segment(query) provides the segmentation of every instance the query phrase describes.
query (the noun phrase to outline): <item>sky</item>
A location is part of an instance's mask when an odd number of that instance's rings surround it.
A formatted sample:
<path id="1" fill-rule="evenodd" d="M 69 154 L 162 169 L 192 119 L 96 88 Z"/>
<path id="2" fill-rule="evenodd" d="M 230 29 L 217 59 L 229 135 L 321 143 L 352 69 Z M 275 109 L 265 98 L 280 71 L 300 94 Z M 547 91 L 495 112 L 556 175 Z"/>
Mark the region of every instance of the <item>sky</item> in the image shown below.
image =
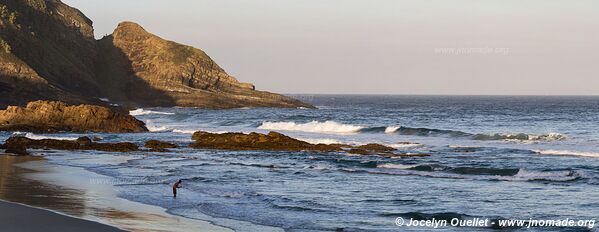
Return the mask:
<path id="1" fill-rule="evenodd" d="M 98 38 L 111 33 L 120 21 L 135 21 L 147 30 L 164 38 L 202 49 L 230 74 L 241 81 L 254 83 L 257 89 L 283 93 L 328 94 L 403 94 L 510 95 L 599 95 L 599 1 L 593 0 L 316 0 L 93 0 L 62 0 L 68 4 L 79 9 L 94 21 L 95 33 Z"/>

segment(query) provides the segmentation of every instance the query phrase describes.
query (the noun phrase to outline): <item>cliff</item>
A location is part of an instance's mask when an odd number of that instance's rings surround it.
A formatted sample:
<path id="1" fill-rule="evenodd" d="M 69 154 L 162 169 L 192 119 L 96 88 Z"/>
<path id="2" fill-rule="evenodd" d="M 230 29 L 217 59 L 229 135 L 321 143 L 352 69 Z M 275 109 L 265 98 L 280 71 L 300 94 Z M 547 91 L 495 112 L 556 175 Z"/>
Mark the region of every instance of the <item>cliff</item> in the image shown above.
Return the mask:
<path id="1" fill-rule="evenodd" d="M 113 103 L 132 107 L 143 106 L 183 106 L 212 108 L 261 107 L 312 107 L 307 104 L 281 95 L 256 90 L 252 84 L 239 82 L 236 78 L 229 75 L 220 67 L 202 50 L 163 39 L 148 32 L 133 22 L 124 22 L 118 25 L 113 34 L 98 41 L 94 39 L 92 21 L 78 10 L 67 5 L 58 0 L 0 0 L 0 94 L 7 97 L 0 98 L 0 107 L 11 105 L 23 105 L 32 100 L 56 100 L 72 103 L 108 104 L 98 100 L 106 97 Z"/>

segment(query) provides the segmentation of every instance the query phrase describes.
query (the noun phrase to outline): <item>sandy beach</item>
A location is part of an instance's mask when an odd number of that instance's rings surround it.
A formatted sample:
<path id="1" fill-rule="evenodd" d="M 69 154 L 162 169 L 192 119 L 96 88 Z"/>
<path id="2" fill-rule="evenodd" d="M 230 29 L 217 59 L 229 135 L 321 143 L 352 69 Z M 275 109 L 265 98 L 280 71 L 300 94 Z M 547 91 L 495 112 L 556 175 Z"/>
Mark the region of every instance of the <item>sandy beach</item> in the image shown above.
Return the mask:
<path id="1" fill-rule="evenodd" d="M 79 231 L 96 231 L 109 232 L 124 231 L 117 228 L 99 223 L 68 216 L 47 210 L 32 207 L 20 204 L 4 201 L 0 201 L 0 223 L 2 223 L 2 230 L 16 232 L 20 231 L 35 232 L 40 231 L 49 232 L 54 231 L 58 232 Z"/>
<path id="2" fill-rule="evenodd" d="M 96 174 L 76 168 L 49 165 L 42 157 L 0 155 L 0 222 L 7 231 L 154 231 L 232 231 L 229 229 L 213 225 L 207 222 L 188 219 L 168 214 L 162 208 L 133 202 L 119 198 L 108 185 L 89 182 L 93 178 L 98 178 Z"/>

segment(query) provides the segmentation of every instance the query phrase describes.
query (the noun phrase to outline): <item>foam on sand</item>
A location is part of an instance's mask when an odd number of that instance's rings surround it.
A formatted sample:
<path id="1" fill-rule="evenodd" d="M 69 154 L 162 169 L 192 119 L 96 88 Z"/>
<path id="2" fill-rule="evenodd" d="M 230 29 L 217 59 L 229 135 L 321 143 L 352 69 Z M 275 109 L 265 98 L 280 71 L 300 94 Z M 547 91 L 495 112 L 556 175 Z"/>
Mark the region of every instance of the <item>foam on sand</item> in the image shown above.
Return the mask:
<path id="1" fill-rule="evenodd" d="M 328 121 L 322 122 L 316 121 L 312 121 L 307 123 L 283 122 L 263 122 L 257 129 L 271 130 L 294 131 L 298 131 L 316 133 L 323 133 L 342 134 L 357 133 L 365 127 L 359 126 L 339 123 L 334 121 Z"/>

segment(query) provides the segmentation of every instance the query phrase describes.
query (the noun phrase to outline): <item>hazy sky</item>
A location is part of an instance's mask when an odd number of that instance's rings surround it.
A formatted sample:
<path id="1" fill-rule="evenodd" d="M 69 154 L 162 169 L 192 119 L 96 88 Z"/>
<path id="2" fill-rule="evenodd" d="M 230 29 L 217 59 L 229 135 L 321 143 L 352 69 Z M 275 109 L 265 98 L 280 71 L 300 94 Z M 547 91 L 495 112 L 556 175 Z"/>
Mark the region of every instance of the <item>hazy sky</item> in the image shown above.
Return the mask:
<path id="1" fill-rule="evenodd" d="M 229 73 L 242 81 L 255 83 L 258 89 L 286 93 L 418 94 L 586 94 L 599 95 L 599 1 L 591 0 L 262 0 L 62 0 L 66 3 L 78 8 L 94 21 L 97 37 L 110 34 L 120 21 L 127 20 L 138 22 L 149 31 L 167 39 L 191 45 L 203 49 Z"/>

